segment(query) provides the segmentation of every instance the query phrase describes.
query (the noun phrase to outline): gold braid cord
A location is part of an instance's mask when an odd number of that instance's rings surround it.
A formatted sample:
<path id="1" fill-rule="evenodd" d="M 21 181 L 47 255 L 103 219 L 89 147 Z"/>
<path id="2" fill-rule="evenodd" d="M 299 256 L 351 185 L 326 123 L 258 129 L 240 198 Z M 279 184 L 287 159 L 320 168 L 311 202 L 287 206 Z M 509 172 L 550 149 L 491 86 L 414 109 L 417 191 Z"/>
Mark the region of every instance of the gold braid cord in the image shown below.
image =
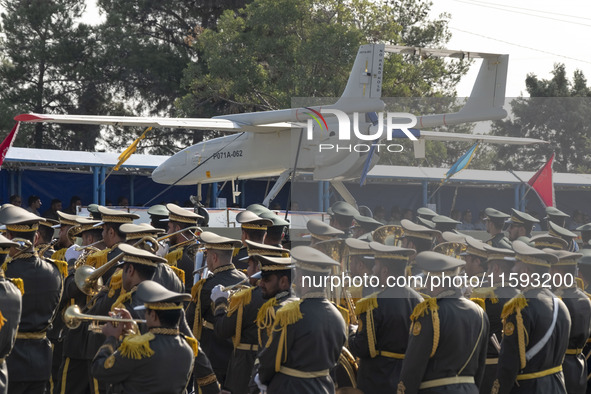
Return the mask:
<path id="1" fill-rule="evenodd" d="M 433 344 L 432 351 L 429 357 L 433 357 L 437 349 L 440 337 L 440 322 L 438 314 L 438 307 L 436 298 L 430 298 L 417 305 L 413 311 L 411 315 L 411 322 L 412 320 L 411 332 L 415 323 L 418 318 L 422 317 L 430 310 L 432 319 L 433 329 Z"/>
<path id="2" fill-rule="evenodd" d="M 503 326 L 505 327 L 507 317 L 514 313 L 516 314 L 518 342 L 520 361 L 520 369 L 525 368 L 526 362 L 526 341 L 525 337 L 527 334 L 524 325 L 522 313 L 522 309 L 527 306 L 527 300 L 523 294 L 519 294 L 506 303 L 503 309 L 501 316 L 503 320 Z"/>
<path id="3" fill-rule="evenodd" d="M 193 333 L 196 339 L 200 341 L 203 326 L 203 322 L 201 312 L 201 292 L 202 288 L 206 281 L 206 279 L 201 279 L 193 286 L 191 290 L 192 300 L 195 304 L 195 315 L 193 325 Z"/>

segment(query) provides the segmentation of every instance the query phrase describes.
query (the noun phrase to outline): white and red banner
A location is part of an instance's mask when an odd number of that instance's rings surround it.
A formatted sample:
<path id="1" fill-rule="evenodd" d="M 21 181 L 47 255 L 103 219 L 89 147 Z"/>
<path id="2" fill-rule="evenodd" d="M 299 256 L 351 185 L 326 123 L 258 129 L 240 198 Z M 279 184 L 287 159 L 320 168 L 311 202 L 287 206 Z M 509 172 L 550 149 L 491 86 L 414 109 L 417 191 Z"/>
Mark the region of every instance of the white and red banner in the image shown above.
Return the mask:
<path id="1" fill-rule="evenodd" d="M 555 206 L 555 193 L 553 183 L 553 173 L 552 168 L 554 157 L 553 153 L 548 162 L 541 167 L 528 182 L 531 187 L 538 195 L 546 207 L 551 206 Z"/>
<path id="2" fill-rule="evenodd" d="M 2 165 L 7 153 L 13 142 L 15 138 L 19 128 L 20 122 L 17 122 L 11 131 L 0 145 L 0 169 Z"/>

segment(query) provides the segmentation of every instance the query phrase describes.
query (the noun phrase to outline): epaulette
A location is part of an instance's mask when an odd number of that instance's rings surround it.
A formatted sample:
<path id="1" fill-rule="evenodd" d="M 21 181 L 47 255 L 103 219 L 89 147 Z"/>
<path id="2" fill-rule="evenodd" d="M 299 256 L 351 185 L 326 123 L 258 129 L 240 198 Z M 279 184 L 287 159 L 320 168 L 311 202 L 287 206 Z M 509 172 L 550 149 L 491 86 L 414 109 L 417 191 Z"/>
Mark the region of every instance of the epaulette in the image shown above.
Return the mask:
<path id="1" fill-rule="evenodd" d="M 298 321 L 303 318 L 302 314 L 300 310 L 300 305 L 303 300 L 296 301 L 293 301 L 286 304 L 277 310 L 275 319 L 274 330 L 281 332 L 278 345 L 275 363 L 275 372 L 279 372 L 281 366 L 282 358 L 287 332 L 288 325 L 294 324 Z M 266 346 L 269 347 L 272 342 L 273 336 L 270 336 Z M 287 358 L 287 350 L 284 356 L 284 362 Z"/>
<path id="2" fill-rule="evenodd" d="M 66 261 L 62 260 L 58 260 L 51 258 L 45 258 L 46 261 L 48 261 L 57 267 L 58 270 L 64 279 L 68 276 L 68 264 Z"/>
<path id="3" fill-rule="evenodd" d="M 361 299 L 356 302 L 355 311 L 356 315 L 358 316 L 364 313 L 372 310 L 377 308 L 378 304 L 377 297 L 378 293 L 377 292 Z"/>
<path id="4" fill-rule="evenodd" d="M 22 279 L 20 278 L 6 278 L 11 282 L 18 288 L 21 293 L 21 295 L 23 295 L 25 294 L 24 283 Z"/>
<path id="5" fill-rule="evenodd" d="M 124 308 L 125 301 L 126 302 L 130 300 L 131 300 L 133 293 L 136 291 L 137 287 L 133 287 L 129 292 L 124 292 L 126 291 L 122 288 L 121 287 L 121 292 L 119 296 L 116 300 L 111 307 L 111 311 L 114 311 L 115 308 Z"/>
<path id="6" fill-rule="evenodd" d="M 335 304 L 336 308 L 337 308 L 346 324 L 347 328 L 349 326 L 350 322 L 349 310 L 337 304 Z"/>
<path id="7" fill-rule="evenodd" d="M 199 344 L 197 340 L 198 339 L 192 338 L 194 337 L 184 335 L 184 337 L 187 342 L 191 348 L 193 352 L 194 357 L 197 357 L 198 353 Z"/>
<path id="8" fill-rule="evenodd" d="M 95 268 L 99 268 L 100 267 L 108 262 L 108 255 L 111 250 L 110 248 L 106 248 L 106 249 L 99 251 L 96 252 L 89 255 L 88 256 L 86 260 L 86 264 Z"/>
<path id="9" fill-rule="evenodd" d="M 486 310 L 486 307 L 485 300 L 486 299 L 473 297 L 469 299 L 478 305 L 484 310 Z"/>
<path id="10" fill-rule="evenodd" d="M 195 304 L 195 315 L 193 325 L 193 334 L 198 341 L 201 337 L 201 334 L 203 326 L 203 321 L 201 311 L 201 291 L 203 286 L 207 280 L 206 278 L 200 280 L 191 288 L 191 299 Z"/>
<path id="11" fill-rule="evenodd" d="M 150 346 L 149 342 L 155 338 L 155 334 L 149 332 L 142 335 L 129 335 L 125 337 L 118 350 L 122 356 L 130 359 L 134 359 L 139 360 L 145 358 L 151 357 L 154 353 Z"/>
<path id="12" fill-rule="evenodd" d="M 121 269 L 117 269 L 112 275 L 109 282 L 109 288 L 108 297 L 111 298 L 116 294 L 116 291 L 122 288 L 122 276 L 123 270 Z"/>
<path id="13" fill-rule="evenodd" d="M 490 299 L 491 303 L 495 304 L 499 301 L 497 295 L 496 297 L 495 289 L 497 288 L 491 287 L 479 287 L 473 289 L 472 294 L 473 298 Z"/>
<path id="14" fill-rule="evenodd" d="M 502 311 L 501 317 L 504 319 L 510 315 L 514 313 L 520 313 L 522 309 L 528 305 L 527 300 L 523 294 L 518 294 L 506 303 L 505 304 Z"/>
<path id="15" fill-rule="evenodd" d="M 165 259 L 167 260 L 168 265 L 172 267 L 176 267 L 177 265 L 178 260 L 182 257 L 183 253 L 183 248 L 179 247 L 165 255 Z M 184 279 L 183 282 L 184 284 Z"/>
<path id="16" fill-rule="evenodd" d="M 185 271 L 175 266 L 169 265 L 169 266 L 171 269 L 177 276 L 184 285 L 185 282 Z"/>
<path id="17" fill-rule="evenodd" d="M 55 252 L 51 255 L 51 259 L 55 260 L 59 260 L 64 261 L 65 259 L 65 255 L 67 251 L 67 248 L 63 248 Z"/>
<path id="18" fill-rule="evenodd" d="M 245 289 L 242 289 L 231 295 L 230 300 L 229 298 L 228 316 L 231 316 L 239 307 L 243 307 L 247 305 L 251 302 L 252 298 L 252 292 L 256 287 L 250 287 Z"/>
<path id="19" fill-rule="evenodd" d="M 503 308 L 501 316 L 503 320 L 503 336 L 511 336 L 515 330 L 512 322 L 507 322 L 506 318 L 514 313 L 517 325 L 518 345 L 520 360 L 520 369 L 525 368 L 526 362 L 526 345 L 525 340 L 526 332 L 521 311 L 528 305 L 527 300 L 523 294 L 518 294 L 506 303 Z"/>
<path id="20" fill-rule="evenodd" d="M 412 323 L 410 330 L 415 336 L 419 335 L 421 330 L 421 323 L 416 320 L 421 317 L 425 316 L 428 311 L 431 313 L 433 329 L 433 345 L 430 357 L 433 357 L 437 349 L 440 336 L 440 321 L 438 315 L 438 311 L 437 298 L 429 298 L 416 306 L 413 311 L 410 317 Z"/>
<path id="21" fill-rule="evenodd" d="M 228 317 L 237 311 L 237 315 L 235 333 L 233 340 L 234 347 L 236 348 L 240 342 L 241 338 L 242 330 L 242 322 L 244 306 L 248 305 L 252 299 L 252 292 L 256 287 L 250 287 L 238 291 L 231 296 L 229 302 L 229 307 L 227 313 Z"/>

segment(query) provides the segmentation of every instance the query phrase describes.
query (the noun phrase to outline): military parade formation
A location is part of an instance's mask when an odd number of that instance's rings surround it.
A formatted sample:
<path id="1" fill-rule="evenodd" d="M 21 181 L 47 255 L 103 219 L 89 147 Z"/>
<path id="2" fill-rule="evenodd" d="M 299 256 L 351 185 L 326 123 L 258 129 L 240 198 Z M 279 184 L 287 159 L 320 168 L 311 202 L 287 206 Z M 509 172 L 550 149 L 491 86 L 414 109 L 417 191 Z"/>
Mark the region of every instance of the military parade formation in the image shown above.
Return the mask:
<path id="1" fill-rule="evenodd" d="M 340 200 L 329 208 L 330 223 L 311 218 L 303 239 L 284 240 L 290 223 L 261 204 L 252 204 L 236 216 L 242 239 L 231 239 L 205 227 L 204 212 L 169 204 L 150 207 L 151 223 L 133 223 L 141 217 L 131 212 L 90 204 L 88 217 L 57 211 L 58 220 L 46 219 L 10 203 L 0 206 L 0 394 L 197 393 L 265 394 L 380 393 L 553 393 L 590 393 L 588 362 L 591 351 L 591 223 L 578 227 L 574 232 L 565 228 L 566 214 L 555 208 L 547 208 L 547 233 L 531 234 L 538 219 L 514 209 L 510 214 L 491 208 L 485 209 L 487 238 L 480 240 L 455 229 L 459 222 L 424 207 L 417 210 L 417 223 L 403 218 L 399 224 L 384 224 Z"/>

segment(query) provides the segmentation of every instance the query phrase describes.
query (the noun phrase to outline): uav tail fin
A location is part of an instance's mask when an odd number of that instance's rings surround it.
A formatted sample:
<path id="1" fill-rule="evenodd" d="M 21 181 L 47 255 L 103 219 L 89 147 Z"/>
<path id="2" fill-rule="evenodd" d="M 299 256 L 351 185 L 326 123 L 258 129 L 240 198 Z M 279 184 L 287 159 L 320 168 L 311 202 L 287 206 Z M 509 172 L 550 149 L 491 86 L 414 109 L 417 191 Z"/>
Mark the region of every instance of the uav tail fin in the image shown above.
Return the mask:
<path id="1" fill-rule="evenodd" d="M 381 96 L 383 76 L 383 70 L 385 50 L 385 44 L 369 44 L 362 45 L 359 49 L 346 86 L 340 99 L 362 98 L 373 99 L 379 99 Z"/>

